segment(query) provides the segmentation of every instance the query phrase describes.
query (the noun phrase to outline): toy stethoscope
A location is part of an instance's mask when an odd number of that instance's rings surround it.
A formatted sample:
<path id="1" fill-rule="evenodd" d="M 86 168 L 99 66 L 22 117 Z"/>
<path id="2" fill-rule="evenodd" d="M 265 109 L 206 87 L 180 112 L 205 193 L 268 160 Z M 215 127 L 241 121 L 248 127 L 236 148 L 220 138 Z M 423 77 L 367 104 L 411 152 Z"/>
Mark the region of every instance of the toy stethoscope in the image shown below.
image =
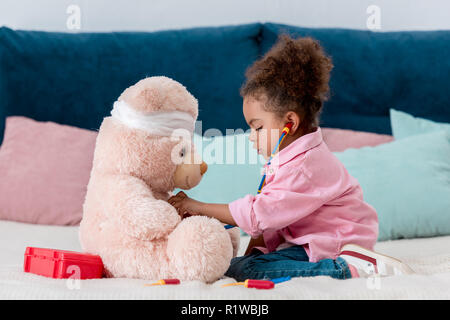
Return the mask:
<path id="1" fill-rule="evenodd" d="M 267 166 L 270 165 L 272 159 L 278 150 L 280 145 L 291 129 L 293 124 L 292 122 L 288 122 L 284 128 L 278 142 L 273 151 L 267 163 Z M 260 183 L 257 193 L 260 194 L 263 187 L 265 183 L 266 177 L 266 172 L 264 172 L 264 174 Z M 226 224 L 225 229 L 229 229 L 234 227 L 236 226 L 231 225 L 227 225 Z"/>

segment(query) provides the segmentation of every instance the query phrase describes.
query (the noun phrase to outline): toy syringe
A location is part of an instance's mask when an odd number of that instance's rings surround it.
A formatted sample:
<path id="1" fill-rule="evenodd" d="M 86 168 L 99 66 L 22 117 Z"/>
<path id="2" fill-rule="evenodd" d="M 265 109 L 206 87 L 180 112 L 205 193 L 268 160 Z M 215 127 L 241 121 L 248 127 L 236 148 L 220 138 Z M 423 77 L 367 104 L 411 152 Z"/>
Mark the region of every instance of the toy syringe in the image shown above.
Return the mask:
<path id="1" fill-rule="evenodd" d="M 260 280 L 248 279 L 243 282 L 239 282 L 222 285 L 222 287 L 234 286 L 241 285 L 245 286 L 247 288 L 266 289 L 270 289 L 274 288 L 274 282 L 267 280 Z"/>

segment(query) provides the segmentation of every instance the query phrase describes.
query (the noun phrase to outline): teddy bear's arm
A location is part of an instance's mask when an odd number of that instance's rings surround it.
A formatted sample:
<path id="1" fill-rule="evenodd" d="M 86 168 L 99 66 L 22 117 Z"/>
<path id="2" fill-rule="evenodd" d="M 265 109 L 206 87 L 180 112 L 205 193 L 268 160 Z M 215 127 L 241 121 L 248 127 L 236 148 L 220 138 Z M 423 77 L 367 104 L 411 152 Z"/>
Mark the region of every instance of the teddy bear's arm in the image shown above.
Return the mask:
<path id="1" fill-rule="evenodd" d="M 110 199 L 112 205 L 109 207 L 117 223 L 119 223 L 124 232 L 133 237 L 144 240 L 151 240 L 161 238 L 171 233 L 179 223 L 181 219 L 175 208 L 166 201 L 155 199 L 151 190 L 145 182 L 135 177 L 127 175 L 110 175 L 107 184 L 111 194 L 103 199 Z"/>

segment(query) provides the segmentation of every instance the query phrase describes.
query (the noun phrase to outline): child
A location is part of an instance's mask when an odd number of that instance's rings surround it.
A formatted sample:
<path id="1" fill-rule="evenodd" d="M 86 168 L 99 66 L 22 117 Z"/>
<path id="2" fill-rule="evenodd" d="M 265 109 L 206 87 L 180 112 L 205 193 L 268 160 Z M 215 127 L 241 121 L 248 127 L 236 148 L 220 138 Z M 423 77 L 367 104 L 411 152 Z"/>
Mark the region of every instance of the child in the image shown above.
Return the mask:
<path id="1" fill-rule="evenodd" d="M 251 129 L 250 139 L 261 155 L 268 159 L 285 125 L 291 121 L 292 127 L 269 164 L 265 166 L 267 176 L 260 194 L 246 196 L 227 204 L 213 204 L 200 202 L 188 197 L 183 191 L 167 200 L 182 214 L 203 215 L 216 218 L 222 222 L 239 227 L 252 237 L 244 256 L 233 258 L 225 275 L 238 280 L 325 275 L 340 279 L 378 275 L 407 274 L 413 272 L 409 267 L 398 260 L 372 251 L 378 235 L 378 217 L 373 207 L 363 201 L 363 193 L 358 181 L 348 173 L 346 169 L 323 142 L 319 119 L 323 104 L 327 97 L 332 62 L 316 41 L 310 38 L 293 39 L 287 35 L 281 35 L 276 43 L 267 54 L 251 66 L 246 73 L 247 80 L 241 89 L 244 116 Z"/>

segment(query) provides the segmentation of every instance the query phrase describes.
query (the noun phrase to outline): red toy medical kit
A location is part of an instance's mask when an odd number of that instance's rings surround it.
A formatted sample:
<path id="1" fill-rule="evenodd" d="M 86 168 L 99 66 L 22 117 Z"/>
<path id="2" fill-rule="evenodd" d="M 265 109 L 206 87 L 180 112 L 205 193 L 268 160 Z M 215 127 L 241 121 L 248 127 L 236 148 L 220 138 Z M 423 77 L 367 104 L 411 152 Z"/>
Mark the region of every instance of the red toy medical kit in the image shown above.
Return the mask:
<path id="1" fill-rule="evenodd" d="M 59 279 L 66 278 L 87 279 L 102 278 L 104 267 L 100 256 L 89 254 L 71 251 L 43 248 L 27 247 L 24 256 L 24 272 L 32 273 L 43 276 Z"/>

